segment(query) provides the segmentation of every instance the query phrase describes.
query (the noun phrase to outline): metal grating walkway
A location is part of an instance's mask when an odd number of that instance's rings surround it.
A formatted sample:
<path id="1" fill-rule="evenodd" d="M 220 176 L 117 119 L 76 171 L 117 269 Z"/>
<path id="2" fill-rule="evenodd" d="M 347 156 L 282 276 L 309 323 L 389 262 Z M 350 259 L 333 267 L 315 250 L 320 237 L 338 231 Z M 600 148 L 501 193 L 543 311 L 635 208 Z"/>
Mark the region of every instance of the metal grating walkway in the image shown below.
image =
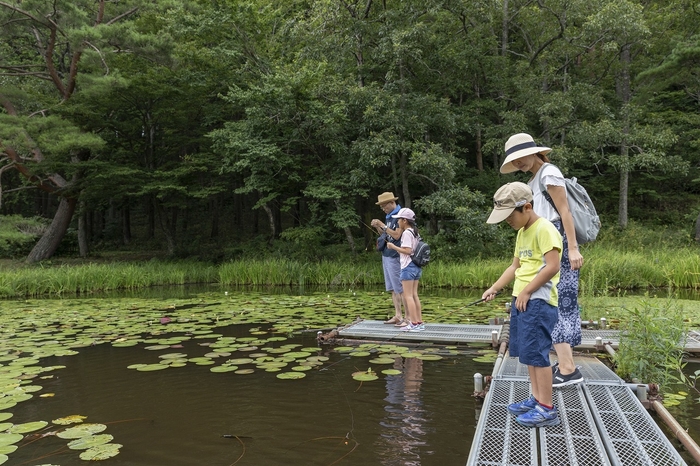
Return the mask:
<path id="1" fill-rule="evenodd" d="M 363 320 L 338 330 L 341 337 L 350 338 L 371 338 L 383 340 L 424 341 L 447 343 L 462 343 L 477 342 L 492 343 L 492 331 L 497 331 L 497 338 L 500 337 L 502 325 L 474 325 L 429 323 L 425 324 L 427 330 L 420 332 L 408 332 L 396 327 L 377 320 Z"/>
<path id="2" fill-rule="evenodd" d="M 526 366 L 519 364 L 516 358 L 505 358 L 500 371 L 493 379 L 479 419 L 467 466 L 523 465 L 559 466 L 563 465 L 582 466 L 677 466 L 686 464 L 646 410 L 626 384 L 596 358 L 577 357 L 576 362 L 585 378 L 585 384 L 554 390 L 554 397 L 562 421 L 559 426 L 535 429 L 521 427 L 506 410 L 508 404 L 525 398 L 530 395 Z"/>

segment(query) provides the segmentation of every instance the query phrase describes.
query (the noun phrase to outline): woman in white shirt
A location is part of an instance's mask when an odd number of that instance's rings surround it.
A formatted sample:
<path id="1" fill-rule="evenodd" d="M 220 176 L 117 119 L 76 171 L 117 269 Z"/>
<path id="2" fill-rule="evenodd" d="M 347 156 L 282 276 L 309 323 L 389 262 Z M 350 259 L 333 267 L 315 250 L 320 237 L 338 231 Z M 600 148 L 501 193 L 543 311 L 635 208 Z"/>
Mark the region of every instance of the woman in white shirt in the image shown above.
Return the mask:
<path id="1" fill-rule="evenodd" d="M 560 279 L 557 289 L 559 297 L 559 319 L 552 334 L 553 345 L 559 362 L 553 367 L 553 387 L 560 387 L 584 382 L 579 370 L 574 364 L 572 347 L 581 344 L 581 322 L 578 305 L 579 270 L 583 264 L 583 257 L 579 251 L 575 233 L 574 220 L 569 209 L 564 178 L 558 167 L 549 163 L 547 155 L 551 152 L 551 148 L 538 146 L 530 134 L 520 133 L 510 137 L 505 145 L 506 158 L 500 169 L 501 173 L 509 173 L 517 171 L 528 172 L 534 176 L 527 182 L 533 191 L 534 211 L 541 217 L 548 219 L 557 227 L 563 238 L 563 247 L 560 271 Z M 542 192 L 541 186 L 545 186 L 546 192 Z"/>

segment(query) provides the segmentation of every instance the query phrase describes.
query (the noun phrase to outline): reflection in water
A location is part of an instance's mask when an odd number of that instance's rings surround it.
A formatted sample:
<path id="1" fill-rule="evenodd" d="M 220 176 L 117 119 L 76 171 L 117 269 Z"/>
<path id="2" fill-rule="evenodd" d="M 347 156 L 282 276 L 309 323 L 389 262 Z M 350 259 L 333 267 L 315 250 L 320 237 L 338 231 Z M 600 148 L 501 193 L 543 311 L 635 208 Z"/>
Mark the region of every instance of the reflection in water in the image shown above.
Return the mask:
<path id="1" fill-rule="evenodd" d="M 405 358 L 397 357 L 394 364 L 395 369 L 402 370 L 402 374 L 387 377 L 385 403 L 385 415 L 380 424 L 383 429 L 378 441 L 377 450 L 379 459 L 382 465 L 389 466 L 417 466 L 421 465 L 420 448 L 426 445 L 426 435 L 427 413 L 421 398 L 420 390 L 423 379 L 423 361 L 417 358 Z"/>

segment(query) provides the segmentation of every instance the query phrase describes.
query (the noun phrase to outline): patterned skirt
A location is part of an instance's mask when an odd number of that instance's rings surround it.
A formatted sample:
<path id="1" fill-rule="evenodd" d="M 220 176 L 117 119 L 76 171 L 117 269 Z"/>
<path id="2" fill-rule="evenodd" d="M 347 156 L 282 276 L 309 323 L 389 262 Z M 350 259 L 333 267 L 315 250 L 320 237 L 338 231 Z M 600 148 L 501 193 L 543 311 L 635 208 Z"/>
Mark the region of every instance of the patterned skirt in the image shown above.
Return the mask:
<path id="1" fill-rule="evenodd" d="M 579 270 L 572 270 L 569 259 L 568 246 L 568 241 L 560 219 L 553 223 L 562 235 L 563 241 L 563 251 L 560 269 L 560 280 L 557 287 L 558 295 L 558 305 L 559 317 L 552 333 L 552 340 L 553 344 L 564 343 L 568 343 L 573 347 L 581 344 L 582 338 L 580 313 L 578 303 L 579 279 Z"/>

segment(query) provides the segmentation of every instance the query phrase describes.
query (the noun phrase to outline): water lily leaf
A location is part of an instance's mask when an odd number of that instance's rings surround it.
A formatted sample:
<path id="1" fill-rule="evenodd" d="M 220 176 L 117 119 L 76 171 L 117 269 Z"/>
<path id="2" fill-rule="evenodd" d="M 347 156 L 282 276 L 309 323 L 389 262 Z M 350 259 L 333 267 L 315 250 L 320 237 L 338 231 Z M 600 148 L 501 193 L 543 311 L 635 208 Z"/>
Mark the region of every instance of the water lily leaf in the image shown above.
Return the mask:
<path id="1" fill-rule="evenodd" d="M 4 464 L 9 458 L 8 456 L 4 454 L 0 454 L 0 464 Z"/>
<path id="2" fill-rule="evenodd" d="M 212 372 L 217 373 L 229 372 L 238 370 L 238 366 L 233 365 L 229 366 L 227 366 L 221 365 L 223 366 L 219 366 L 210 368 L 211 373 Z"/>
<path id="3" fill-rule="evenodd" d="M 255 372 L 254 369 L 240 369 L 233 372 L 236 374 L 244 375 L 251 374 Z"/>
<path id="4" fill-rule="evenodd" d="M 148 364 L 143 366 L 136 369 L 138 371 L 156 371 L 166 369 L 170 366 L 162 364 L 161 364 Z"/>
<path id="5" fill-rule="evenodd" d="M 4 446 L 11 445 L 18 442 L 23 439 L 23 435 L 19 434 L 7 433 L 0 433 L 0 446 Z"/>
<path id="6" fill-rule="evenodd" d="M 373 364 L 392 364 L 396 361 L 392 358 L 374 358 L 376 359 L 371 359 L 369 362 Z"/>
<path id="7" fill-rule="evenodd" d="M 138 345 L 139 341 L 137 340 L 127 340 L 125 341 L 117 342 L 113 342 L 112 345 L 114 347 L 130 347 Z"/>
<path id="8" fill-rule="evenodd" d="M 78 423 L 82 423 L 84 419 L 87 419 L 87 416 L 77 415 L 72 415 L 53 420 L 52 421 L 53 424 L 60 425 L 68 425 Z"/>
<path id="9" fill-rule="evenodd" d="M 64 439 L 74 439 L 81 438 L 93 435 L 101 432 L 105 430 L 107 426 L 103 424 L 90 423 L 80 424 L 80 425 L 68 428 L 61 432 L 57 433 L 57 436 Z"/>
<path id="10" fill-rule="evenodd" d="M 164 359 L 180 359 L 185 358 L 188 356 L 186 354 L 182 353 L 169 353 L 165 354 L 162 354 L 158 356 L 159 358 Z"/>
<path id="11" fill-rule="evenodd" d="M 4 410 L 16 406 L 17 402 L 11 399 L 10 399 L 4 398 L 6 399 L 0 399 L 0 410 Z"/>
<path id="12" fill-rule="evenodd" d="M 410 352 L 406 352 L 402 353 L 402 356 L 405 358 L 416 358 L 422 355 L 422 352 L 412 351 Z"/>
<path id="13" fill-rule="evenodd" d="M 154 345 L 145 347 L 144 349 L 149 350 L 161 350 L 170 348 L 170 345 L 164 345 L 160 344 L 162 345 Z"/>
<path id="14" fill-rule="evenodd" d="M 284 372 L 277 374 L 276 378 L 283 379 L 299 379 L 303 378 L 307 375 L 306 374 L 302 372 Z"/>
<path id="15" fill-rule="evenodd" d="M 353 379 L 359 381 L 365 382 L 366 381 L 373 381 L 378 379 L 378 376 L 373 373 L 372 373 L 363 372 L 356 375 L 353 375 Z"/>
<path id="16" fill-rule="evenodd" d="M 36 421 L 32 422 L 14 425 L 9 431 L 11 433 L 16 433 L 20 434 L 27 433 L 42 429 L 48 425 L 48 422 L 44 421 Z"/>
<path id="17" fill-rule="evenodd" d="M 17 450 L 18 447 L 15 445 L 8 445 L 0 447 L 0 454 L 8 454 L 12 453 Z"/>
<path id="18" fill-rule="evenodd" d="M 249 358 L 237 358 L 235 359 L 230 359 L 226 361 L 227 363 L 239 365 L 253 363 L 254 361 L 253 359 Z"/>
<path id="19" fill-rule="evenodd" d="M 111 442 L 113 440 L 113 436 L 109 434 L 98 434 L 76 439 L 71 441 L 67 445 L 69 449 L 78 450 L 87 449 L 91 448 Z"/>
<path id="20" fill-rule="evenodd" d="M 147 364 L 139 363 L 137 364 L 133 364 L 126 367 L 129 369 L 138 369 L 138 368 L 147 366 Z"/>
<path id="21" fill-rule="evenodd" d="M 366 351 L 356 351 L 349 353 L 350 356 L 357 357 L 364 357 L 369 356 L 372 354 L 370 352 Z"/>
<path id="22" fill-rule="evenodd" d="M 443 357 L 439 355 L 435 354 L 424 354 L 417 357 L 419 359 L 429 361 L 434 361 L 443 359 Z"/>
<path id="23" fill-rule="evenodd" d="M 382 371 L 383 374 L 388 375 L 399 375 L 403 372 L 402 371 L 395 369 L 386 369 Z"/>
<path id="24" fill-rule="evenodd" d="M 6 431 L 14 425 L 13 423 L 0 423 L 0 432 L 2 432 Z"/>
<path id="25" fill-rule="evenodd" d="M 120 444 L 116 444 L 109 443 L 97 446 L 89 449 L 80 454 L 80 459 L 87 460 L 103 460 L 108 459 L 115 456 L 120 453 L 119 449 L 123 446 Z"/>
<path id="26" fill-rule="evenodd" d="M 55 395 L 55 393 L 45 393 L 45 394 L 38 395 L 43 398 L 47 398 L 54 397 Z"/>
<path id="27" fill-rule="evenodd" d="M 9 413 L 5 412 L 7 413 L 0 413 L 0 421 L 4 421 L 11 418 L 13 415 L 13 413 Z"/>
<path id="28" fill-rule="evenodd" d="M 305 371 L 310 370 L 313 368 L 310 366 L 305 366 L 299 365 L 301 366 L 297 366 L 290 368 L 294 371 Z"/>

